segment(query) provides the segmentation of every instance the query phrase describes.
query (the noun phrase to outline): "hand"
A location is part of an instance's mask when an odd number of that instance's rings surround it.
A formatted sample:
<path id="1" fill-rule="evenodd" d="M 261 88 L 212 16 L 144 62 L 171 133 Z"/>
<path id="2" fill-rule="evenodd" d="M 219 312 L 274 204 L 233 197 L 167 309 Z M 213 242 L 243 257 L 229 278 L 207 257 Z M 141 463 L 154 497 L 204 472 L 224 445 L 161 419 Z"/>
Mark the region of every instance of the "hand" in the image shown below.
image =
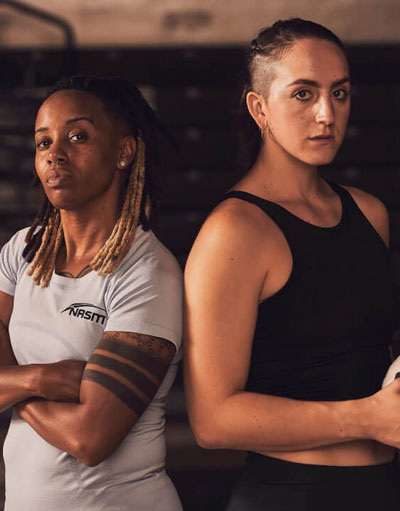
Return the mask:
<path id="1" fill-rule="evenodd" d="M 45 364 L 41 365 L 39 371 L 38 394 L 42 398 L 53 401 L 60 401 L 77 402 L 79 399 L 80 386 L 82 374 L 86 363 L 85 361 L 69 360 L 64 360 L 55 363 Z"/>
<path id="2" fill-rule="evenodd" d="M 400 379 L 395 379 L 394 381 L 372 396 L 366 399 L 371 406 L 370 406 L 366 420 L 368 421 L 368 428 L 371 433 L 370 437 L 384 444 L 400 449 Z"/>

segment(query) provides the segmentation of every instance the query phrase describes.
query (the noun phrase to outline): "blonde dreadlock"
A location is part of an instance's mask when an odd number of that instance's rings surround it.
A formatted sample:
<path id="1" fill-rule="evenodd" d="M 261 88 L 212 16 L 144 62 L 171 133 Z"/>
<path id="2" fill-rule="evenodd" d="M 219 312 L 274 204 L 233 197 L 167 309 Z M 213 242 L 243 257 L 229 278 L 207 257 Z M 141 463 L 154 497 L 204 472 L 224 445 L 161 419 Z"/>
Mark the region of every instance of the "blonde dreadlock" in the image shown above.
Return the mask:
<path id="1" fill-rule="evenodd" d="M 28 275 L 32 276 L 35 284 L 47 287 L 54 267 L 56 254 L 63 238 L 62 229 L 60 221 L 60 213 L 54 207 L 48 218 L 48 221 L 43 233 L 42 240 L 34 258 L 32 264 L 28 270 Z"/>
<path id="2" fill-rule="evenodd" d="M 128 251 L 139 221 L 140 209 L 143 193 L 145 177 L 145 144 L 140 136 L 137 141 L 137 148 L 133 167 L 130 175 L 123 206 L 121 214 L 110 236 L 97 254 L 90 263 L 91 268 L 96 271 L 102 276 L 109 274 L 116 268 Z"/>
<path id="3" fill-rule="evenodd" d="M 143 195 L 145 178 L 145 143 L 140 135 L 137 140 L 137 148 L 133 165 L 128 182 L 121 214 L 111 234 L 102 247 L 88 265 L 101 276 L 112 273 L 117 267 L 130 248 L 139 220 Z M 41 214 L 44 215 L 46 221 L 39 246 L 27 274 L 33 277 L 34 283 L 44 288 L 48 286 L 54 269 L 57 254 L 63 240 L 63 234 L 60 215 L 59 211 L 50 205 L 47 199 L 42 206 L 40 211 L 28 233 L 25 240 L 28 244 L 32 240 L 32 236 L 35 229 L 39 224 Z M 146 213 L 149 213 L 149 197 L 146 197 Z"/>

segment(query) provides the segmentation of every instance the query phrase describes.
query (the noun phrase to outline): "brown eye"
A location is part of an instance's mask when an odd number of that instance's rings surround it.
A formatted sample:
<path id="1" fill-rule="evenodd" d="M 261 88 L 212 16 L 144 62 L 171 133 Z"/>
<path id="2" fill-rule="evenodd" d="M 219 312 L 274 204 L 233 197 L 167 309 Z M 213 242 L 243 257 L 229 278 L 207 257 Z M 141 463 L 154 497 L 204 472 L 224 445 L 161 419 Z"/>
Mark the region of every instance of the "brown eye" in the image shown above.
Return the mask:
<path id="1" fill-rule="evenodd" d="M 332 94 L 335 99 L 342 101 L 346 99 L 348 97 L 349 93 L 344 89 L 340 89 L 333 91 L 333 93 Z"/>
<path id="2" fill-rule="evenodd" d="M 71 142 L 78 143 L 83 141 L 87 138 L 86 137 L 84 134 L 80 133 L 74 133 L 76 134 L 71 134 L 69 137 L 69 139 Z"/>
<path id="3" fill-rule="evenodd" d="M 46 139 L 45 140 L 41 140 L 36 143 L 36 147 L 37 149 L 42 150 L 47 149 L 50 145 L 50 141 Z"/>
<path id="4" fill-rule="evenodd" d="M 309 90 L 302 89 L 302 90 L 297 91 L 294 95 L 295 98 L 301 101 L 306 101 L 310 99 L 311 99 L 312 94 L 311 93 Z"/>

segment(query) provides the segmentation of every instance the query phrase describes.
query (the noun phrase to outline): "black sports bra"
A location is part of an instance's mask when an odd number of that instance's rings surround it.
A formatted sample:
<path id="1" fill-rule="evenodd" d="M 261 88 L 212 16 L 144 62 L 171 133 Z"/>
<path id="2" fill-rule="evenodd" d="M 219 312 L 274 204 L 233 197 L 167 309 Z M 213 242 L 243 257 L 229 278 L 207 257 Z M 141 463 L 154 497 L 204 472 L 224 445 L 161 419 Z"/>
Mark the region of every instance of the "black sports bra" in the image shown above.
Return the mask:
<path id="1" fill-rule="evenodd" d="M 383 241 L 361 211 L 349 193 L 339 185 L 328 183 L 342 200 L 342 218 L 337 226 L 325 228 L 307 223 L 279 205 L 245 192 L 231 191 L 224 198 L 235 197 L 255 204 L 268 214 L 282 231 L 292 252 L 293 262 L 292 272 L 285 286 L 274 295 L 260 304 L 254 337 L 252 354 L 246 390 L 303 400 L 343 400 L 360 398 L 370 395 L 379 389 L 390 362 L 389 346 L 392 341 L 394 322 L 394 294 L 389 267 L 388 251 Z"/>

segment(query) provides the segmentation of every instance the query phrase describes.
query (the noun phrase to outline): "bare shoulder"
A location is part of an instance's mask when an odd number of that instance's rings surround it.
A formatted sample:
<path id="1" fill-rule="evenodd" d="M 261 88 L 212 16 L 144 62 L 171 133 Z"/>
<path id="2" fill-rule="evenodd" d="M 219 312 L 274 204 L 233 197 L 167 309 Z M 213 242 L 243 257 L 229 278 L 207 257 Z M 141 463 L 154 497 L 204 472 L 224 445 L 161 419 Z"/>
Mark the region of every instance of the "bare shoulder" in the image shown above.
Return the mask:
<path id="1" fill-rule="evenodd" d="M 355 187 L 349 186 L 343 186 L 352 196 L 356 203 L 365 216 L 381 237 L 387 246 L 389 245 L 389 218 L 386 206 L 384 205 L 382 201 L 373 195 Z"/>
<path id="2" fill-rule="evenodd" d="M 364 209 L 367 213 L 385 216 L 387 217 L 387 210 L 385 206 L 382 201 L 375 196 L 365 191 L 355 187 L 351 186 L 347 186 L 341 185 L 348 191 L 349 191 L 353 198 L 357 203 L 359 207 Z"/>
<path id="3" fill-rule="evenodd" d="M 239 228 L 240 236 L 247 233 L 251 236 L 264 235 L 268 224 L 268 216 L 257 206 L 244 200 L 236 198 L 230 198 L 220 203 L 211 213 L 204 224 L 205 229 L 221 228 L 225 230 L 236 232 Z"/>
<path id="4" fill-rule="evenodd" d="M 204 283 L 206 278 L 214 286 L 221 282 L 226 289 L 238 279 L 242 281 L 242 285 L 247 285 L 258 290 L 270 268 L 270 248 L 275 242 L 276 235 L 274 235 L 272 222 L 262 210 L 256 206 L 236 198 L 230 198 L 218 205 L 210 214 L 204 223 L 194 243 L 188 258 L 185 270 L 185 281 L 199 279 Z"/>
<path id="5" fill-rule="evenodd" d="M 262 249 L 264 245 L 268 244 L 273 236 L 273 227 L 272 222 L 266 214 L 259 208 L 255 205 L 239 199 L 231 198 L 220 203 L 210 214 L 203 225 L 192 248 L 192 252 L 196 253 L 198 249 L 207 247 L 207 251 L 213 248 L 219 252 L 233 251 L 238 255 L 251 257 L 251 254 Z"/>

